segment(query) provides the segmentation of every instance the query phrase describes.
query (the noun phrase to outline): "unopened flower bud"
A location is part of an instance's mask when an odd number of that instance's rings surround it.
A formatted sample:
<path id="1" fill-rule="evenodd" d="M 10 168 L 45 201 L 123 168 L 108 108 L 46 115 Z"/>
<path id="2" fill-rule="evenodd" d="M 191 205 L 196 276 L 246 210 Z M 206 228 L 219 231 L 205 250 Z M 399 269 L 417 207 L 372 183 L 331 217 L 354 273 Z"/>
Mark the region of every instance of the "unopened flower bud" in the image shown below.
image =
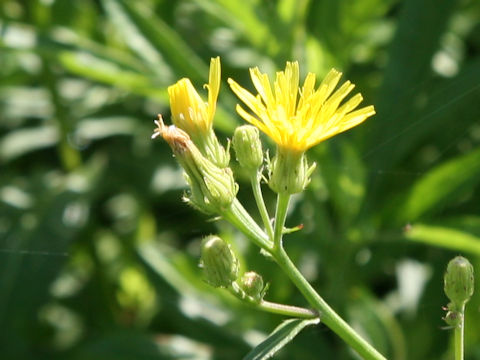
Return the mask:
<path id="1" fill-rule="evenodd" d="M 282 193 L 293 194 L 303 191 L 310 181 L 310 177 L 316 165 L 309 166 L 305 155 L 302 151 L 298 153 L 277 148 L 277 153 L 269 165 L 269 185 L 271 189 L 277 193 Z"/>
<path id="2" fill-rule="evenodd" d="M 213 163 L 203 155 L 192 141 L 187 133 L 173 125 L 167 127 L 164 123 L 160 115 L 159 120 L 155 121 L 157 127 L 153 136 L 154 137 L 161 135 L 170 146 L 176 158 L 184 169 L 186 174 L 186 179 L 191 189 L 191 196 L 187 197 L 187 201 L 200 210 L 209 213 L 219 213 L 230 206 L 236 196 L 238 187 L 234 180 L 232 172 L 230 168 L 221 168 Z"/>
<path id="3" fill-rule="evenodd" d="M 457 256 L 449 262 L 444 277 L 444 290 L 446 295 L 450 300 L 453 305 L 453 308 L 457 310 L 461 310 L 465 303 L 469 300 L 473 293 L 474 289 L 474 272 L 473 267 L 467 259 L 461 256 Z"/>
<path id="4" fill-rule="evenodd" d="M 263 300 L 262 299 L 264 291 L 264 284 L 262 276 L 255 272 L 251 271 L 244 274 L 241 279 L 240 285 L 245 294 L 257 301 Z"/>
<path id="5" fill-rule="evenodd" d="M 229 244 L 224 240 L 217 236 L 212 235 L 206 238 L 202 241 L 201 254 L 201 266 L 203 267 L 206 281 L 214 287 L 228 287 L 238 278 L 238 261 Z"/>
<path id="6" fill-rule="evenodd" d="M 259 136 L 259 132 L 256 127 L 249 125 L 243 125 L 235 129 L 232 143 L 236 154 L 236 157 L 242 167 L 246 169 L 249 172 L 256 172 L 263 162 L 263 158 L 262 145 Z"/>

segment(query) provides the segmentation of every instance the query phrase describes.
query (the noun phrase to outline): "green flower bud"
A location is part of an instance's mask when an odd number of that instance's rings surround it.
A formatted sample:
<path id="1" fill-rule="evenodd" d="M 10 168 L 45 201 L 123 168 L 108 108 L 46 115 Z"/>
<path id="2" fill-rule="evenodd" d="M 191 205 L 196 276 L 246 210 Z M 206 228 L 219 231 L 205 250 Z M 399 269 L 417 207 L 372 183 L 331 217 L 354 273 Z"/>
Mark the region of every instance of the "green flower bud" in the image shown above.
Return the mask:
<path id="1" fill-rule="evenodd" d="M 212 235 L 206 238 L 202 241 L 201 252 L 201 259 L 200 263 L 204 270 L 205 278 L 208 283 L 214 287 L 228 287 L 237 279 L 239 267 L 238 261 L 229 244 L 224 240 L 217 236 Z"/>
<path id="2" fill-rule="evenodd" d="M 256 127 L 249 125 L 243 125 L 235 129 L 232 143 L 236 154 L 237 159 L 241 166 L 250 172 L 256 172 L 263 162 L 263 156 L 262 145 L 259 136 L 259 132 Z"/>
<path id="3" fill-rule="evenodd" d="M 309 167 L 306 157 L 304 152 L 293 152 L 290 150 L 285 150 L 277 147 L 277 153 L 269 165 L 269 185 L 271 189 L 277 193 L 284 193 L 293 194 L 303 191 L 310 181 L 310 176 L 315 168 L 315 164 Z"/>
<path id="4" fill-rule="evenodd" d="M 455 311 L 448 311 L 444 318 L 443 319 L 449 326 L 456 327 L 460 325 L 462 321 L 463 315 L 461 312 Z"/>
<path id="5" fill-rule="evenodd" d="M 155 131 L 154 137 L 160 135 L 168 142 L 176 158 L 186 172 L 186 178 L 191 190 L 191 195 L 186 197 L 186 201 L 190 203 L 198 209 L 208 214 L 216 213 L 220 213 L 231 205 L 236 196 L 239 186 L 235 183 L 231 169 L 227 167 L 221 168 L 205 157 L 191 140 L 188 134 L 175 126 L 165 126 L 160 116 L 159 120 L 155 122 L 158 127 Z"/>
<path id="6" fill-rule="evenodd" d="M 226 149 L 221 145 L 212 128 L 205 138 L 198 141 L 199 144 L 202 144 L 203 152 L 206 157 L 216 165 L 221 168 L 225 168 L 228 167 L 230 160 L 229 147 L 229 143 Z"/>
<path id="7" fill-rule="evenodd" d="M 457 256 L 449 262 L 444 277 L 444 289 L 446 296 L 450 299 L 455 310 L 461 310 L 467 301 L 469 300 L 473 293 L 474 289 L 474 272 L 473 267 L 467 259 L 461 256 Z"/>
<path id="8" fill-rule="evenodd" d="M 240 285 L 245 294 L 253 298 L 256 302 L 262 300 L 264 293 L 264 285 L 263 278 L 255 272 L 251 271 L 244 274 L 241 279 Z"/>

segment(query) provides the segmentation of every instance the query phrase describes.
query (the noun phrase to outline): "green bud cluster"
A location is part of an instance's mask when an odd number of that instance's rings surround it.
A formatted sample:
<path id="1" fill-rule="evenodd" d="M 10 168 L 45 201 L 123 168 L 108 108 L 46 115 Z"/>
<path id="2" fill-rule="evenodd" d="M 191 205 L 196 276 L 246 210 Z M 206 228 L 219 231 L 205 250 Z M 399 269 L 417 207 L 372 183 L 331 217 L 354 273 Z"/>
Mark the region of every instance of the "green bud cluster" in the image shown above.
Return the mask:
<path id="1" fill-rule="evenodd" d="M 255 301 L 261 301 L 265 293 L 264 289 L 265 289 L 263 280 L 262 276 L 255 272 L 252 271 L 245 273 L 242 277 L 240 281 L 240 286 L 247 296 L 251 297 Z"/>
<path id="2" fill-rule="evenodd" d="M 202 241 L 201 252 L 201 258 L 200 263 L 203 268 L 206 281 L 214 287 L 229 287 L 233 282 L 237 280 L 239 268 L 238 261 L 229 244 L 220 237 L 212 235 L 206 238 Z"/>
<path id="3" fill-rule="evenodd" d="M 460 311 L 457 311 L 452 303 L 449 303 L 447 307 L 443 309 L 447 311 L 446 316 L 442 318 L 448 325 L 452 327 L 456 327 L 460 325 L 463 319 L 464 314 Z"/>
<path id="4" fill-rule="evenodd" d="M 236 154 L 236 157 L 241 166 L 246 169 L 249 173 L 256 173 L 263 162 L 263 155 L 262 146 L 259 135 L 259 131 L 256 127 L 249 125 L 243 125 L 235 129 L 232 143 Z"/>

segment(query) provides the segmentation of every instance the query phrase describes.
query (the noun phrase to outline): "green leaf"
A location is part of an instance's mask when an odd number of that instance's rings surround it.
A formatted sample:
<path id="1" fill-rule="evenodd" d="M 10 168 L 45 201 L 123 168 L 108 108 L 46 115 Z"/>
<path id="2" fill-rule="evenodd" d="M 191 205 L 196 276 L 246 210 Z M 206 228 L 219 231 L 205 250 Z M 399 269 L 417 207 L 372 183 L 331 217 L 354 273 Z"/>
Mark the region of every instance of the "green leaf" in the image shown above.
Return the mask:
<path id="1" fill-rule="evenodd" d="M 448 0 L 428 1 L 408 0 L 401 3 L 401 10 L 397 30 L 388 55 L 389 62 L 384 74 L 383 83 L 378 92 L 378 96 L 375 106 L 378 113 L 374 121 L 367 122 L 367 126 L 370 130 L 370 144 L 375 144 L 369 156 L 371 167 L 376 169 L 389 170 L 396 164 L 404 153 L 399 153 L 399 147 L 403 147 L 403 143 L 408 143 L 412 140 L 404 133 L 418 122 L 415 111 L 424 100 L 426 91 L 433 92 L 428 87 L 431 77 L 431 66 L 432 56 L 438 48 L 439 40 L 443 34 L 455 9 L 456 0 Z M 378 182 L 370 190 L 378 194 Z M 380 182 L 385 180 L 381 177 L 377 178 L 375 172 L 371 174 Z"/>
<path id="2" fill-rule="evenodd" d="M 0 161 L 5 162 L 9 161 L 30 152 L 39 150 L 56 145 L 59 137 L 57 128 L 47 125 L 45 126 L 40 126 L 32 128 L 23 128 L 10 132 L 0 139 Z"/>
<path id="3" fill-rule="evenodd" d="M 310 52 L 315 53 L 322 65 L 312 64 L 316 71 L 323 72 L 328 71 L 331 66 L 344 68 L 349 66 L 349 64 L 352 60 L 352 54 L 357 54 L 359 46 L 364 46 L 372 38 L 368 32 L 372 27 L 388 10 L 390 6 L 391 0 L 368 0 L 360 1 L 338 0 L 336 1 L 310 1 L 307 12 L 311 36 L 310 43 Z M 298 8 L 298 1 L 283 0 L 280 4 L 291 2 Z"/>
<path id="4" fill-rule="evenodd" d="M 58 59 L 62 66 L 74 73 L 92 79 L 118 87 L 135 93 L 149 96 L 167 101 L 167 97 L 166 90 L 156 85 L 148 76 L 123 68 L 117 63 L 97 57 L 93 54 L 87 52 L 75 51 L 62 51 L 58 53 Z"/>
<path id="5" fill-rule="evenodd" d="M 394 315 L 391 308 L 384 303 L 376 299 L 368 290 L 361 288 L 356 288 L 350 301 L 347 309 L 348 317 L 348 322 L 353 325 L 355 329 L 371 342 L 374 347 L 388 358 L 403 360 L 407 359 L 407 351 L 405 337 L 402 331 L 400 324 Z"/>
<path id="6" fill-rule="evenodd" d="M 176 348 L 170 344 L 170 338 L 166 337 L 162 339 L 162 346 L 159 346 L 159 340 L 153 335 L 148 335 L 132 331 L 118 332 L 103 334 L 92 339 L 84 343 L 72 352 L 69 357 L 75 360 L 99 359 L 106 360 L 127 360 L 131 359 L 142 360 L 163 360 L 183 358 L 193 358 L 194 354 L 190 351 L 197 349 L 199 352 L 201 348 L 200 344 L 196 343 L 185 338 L 182 338 L 184 345 L 189 344 L 183 351 L 177 346 Z M 174 336 L 171 341 L 173 344 Z"/>
<path id="7" fill-rule="evenodd" d="M 273 35 L 269 30 L 265 22 L 259 15 L 261 8 L 261 2 L 253 0 L 242 1 L 218 0 L 201 0 L 197 2 L 204 10 L 215 16 L 230 28 L 233 28 L 241 33 L 253 46 L 264 50 L 268 48 L 267 44 L 274 41 Z M 270 13 L 269 19 L 274 14 Z"/>
<path id="8" fill-rule="evenodd" d="M 164 57 L 172 64 L 175 70 L 185 76 L 198 80 L 205 80 L 208 74 L 208 69 L 206 65 L 175 31 L 168 26 L 162 19 L 158 17 L 149 9 L 136 2 L 134 6 L 132 2 L 108 0 L 103 1 L 107 13 L 116 26 L 118 31 L 123 35 L 127 45 L 150 65 L 154 69 L 158 69 L 162 68 L 162 72 L 168 72 L 169 70 Z"/>
<path id="9" fill-rule="evenodd" d="M 401 222 L 410 222 L 415 220 L 428 213 L 433 213 L 439 211 L 446 205 L 456 200 L 468 191 L 472 190 L 476 184 L 480 181 L 480 149 L 478 149 L 457 157 L 432 169 L 418 181 L 414 185 L 409 193 L 403 201 L 403 205 L 400 206 L 396 217 Z"/>
<path id="10" fill-rule="evenodd" d="M 71 246 L 77 238 L 89 216 L 89 199 L 92 188 L 99 186 L 97 182 L 101 173 L 93 174 L 95 170 L 88 165 L 69 177 L 56 176 L 47 179 L 34 176 L 29 177 L 30 185 L 27 189 L 33 202 L 27 211 L 20 209 L 13 209 L 11 203 L 5 206 L 0 202 L 1 220 L 10 219 L 0 242 L 0 272 L 2 280 L 0 284 L 0 322 L 8 325 L 9 331 L 3 332 L 1 341 L 2 355 L 6 358 L 29 358 L 24 354 L 35 340 L 35 332 L 31 330 L 39 328 L 39 311 L 51 298 L 52 285 L 70 258 L 72 250 Z M 84 189 L 73 189 L 73 181 L 84 183 Z M 19 193 L 10 193 L 11 198 L 19 198 Z M 1 191 L 5 194 L 5 188 Z"/>
<path id="11" fill-rule="evenodd" d="M 330 143 L 324 147 L 325 150 L 318 159 L 318 163 L 320 168 L 320 173 L 324 178 L 329 190 L 329 194 L 343 224 L 348 224 L 358 213 L 363 201 L 366 189 L 365 184 L 366 176 L 365 167 L 360 157 L 358 152 L 352 144 L 346 141 L 336 141 Z"/>
<path id="12" fill-rule="evenodd" d="M 315 325 L 319 323 L 321 319 L 308 319 L 304 320 L 300 319 L 290 319 L 285 321 L 281 324 L 271 333 L 269 337 L 256 347 L 243 358 L 243 360 L 258 360 L 270 358 L 287 344 L 302 330 L 307 326 L 311 325 Z"/>
<path id="13" fill-rule="evenodd" d="M 138 247 L 138 255 L 146 270 L 148 275 L 152 279 L 152 283 L 164 303 L 169 304 L 163 311 L 163 317 L 174 323 L 177 329 L 183 335 L 201 342 L 213 344 L 220 358 L 239 358 L 239 356 L 225 355 L 221 357 L 223 353 L 231 354 L 233 348 L 241 354 L 246 352 L 248 348 L 247 344 L 235 334 L 224 327 L 225 319 L 235 315 L 231 312 L 235 308 L 222 306 L 218 300 L 222 293 L 215 291 L 196 274 L 191 274 L 188 266 L 185 262 L 186 255 L 160 242 L 145 242 Z"/>
<path id="14" fill-rule="evenodd" d="M 444 248 L 457 251 L 475 254 L 480 256 L 480 237 L 474 234 L 458 229 L 452 228 L 445 226 L 422 224 L 416 224 L 411 226 L 405 234 L 406 239 L 413 241 Z"/>

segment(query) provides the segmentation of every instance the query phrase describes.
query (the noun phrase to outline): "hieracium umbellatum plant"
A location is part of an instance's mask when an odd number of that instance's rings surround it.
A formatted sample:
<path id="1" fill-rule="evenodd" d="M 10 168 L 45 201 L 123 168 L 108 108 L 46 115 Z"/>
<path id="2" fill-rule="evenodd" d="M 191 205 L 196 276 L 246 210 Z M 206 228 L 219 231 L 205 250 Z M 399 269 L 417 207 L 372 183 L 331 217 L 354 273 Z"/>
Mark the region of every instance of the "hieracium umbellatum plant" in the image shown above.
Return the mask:
<path id="1" fill-rule="evenodd" d="M 251 80 L 258 94 L 252 94 L 232 79 L 227 79 L 231 89 L 243 103 L 236 108 L 239 115 L 250 124 L 237 127 L 233 134 L 232 142 L 238 164 L 249 177 L 253 194 L 261 220 L 261 225 L 254 220 L 255 216 L 246 211 L 236 196 L 238 187 L 230 167 L 229 142 L 225 147 L 220 143 L 213 129 L 213 124 L 221 81 L 221 67 L 219 57 L 211 60 L 206 102 L 199 94 L 189 79 L 182 79 L 168 89 L 171 107 L 173 125 L 167 126 L 159 115 L 153 137 L 161 136 L 170 146 L 177 160 L 184 170 L 189 189 L 185 196 L 186 201 L 202 212 L 222 218 L 232 224 L 274 261 L 299 290 L 310 304 L 311 309 L 266 301 L 268 287 L 261 275 L 251 270 L 240 275 L 238 259 L 229 243 L 214 234 L 203 241 L 200 264 L 203 269 L 205 281 L 215 287 L 224 288 L 238 298 L 261 310 L 301 319 L 311 319 L 311 324 L 322 322 L 338 335 L 364 359 L 386 359 L 355 331 L 331 308 L 306 280 L 290 259 L 283 247 L 283 236 L 291 231 L 284 228 L 291 195 L 305 191 L 316 165 L 308 161 L 306 151 L 319 143 L 360 124 L 375 113 L 374 106 L 358 107 L 363 98 L 359 93 L 347 98 L 355 86 L 348 81 L 340 84 L 341 73 L 333 68 L 317 86 L 316 75 L 309 73 L 300 87 L 299 66 L 297 62 L 287 62 L 285 70 L 277 72 L 273 87 L 268 77 L 257 68 L 250 69 Z M 264 202 L 260 183 L 262 179 L 266 180 L 271 190 L 277 194 L 275 213 L 271 217 Z M 270 138 L 277 147 L 272 157 L 265 157 L 260 132 Z"/>

